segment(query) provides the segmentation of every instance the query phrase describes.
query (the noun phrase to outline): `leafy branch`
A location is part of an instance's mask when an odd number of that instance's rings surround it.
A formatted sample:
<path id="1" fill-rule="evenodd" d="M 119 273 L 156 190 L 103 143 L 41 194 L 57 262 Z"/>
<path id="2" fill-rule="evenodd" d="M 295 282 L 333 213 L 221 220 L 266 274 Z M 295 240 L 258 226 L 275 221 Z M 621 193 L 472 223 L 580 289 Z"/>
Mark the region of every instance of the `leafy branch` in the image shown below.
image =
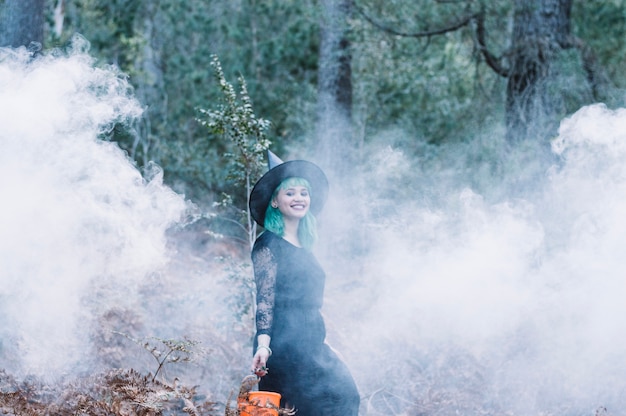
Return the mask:
<path id="1" fill-rule="evenodd" d="M 262 173 L 265 166 L 264 162 L 265 154 L 271 143 L 266 137 L 266 133 L 270 125 L 269 121 L 255 115 L 245 79 L 241 74 L 237 79 L 240 86 L 239 95 L 235 91 L 233 85 L 226 80 L 221 64 L 217 56 L 213 54 L 211 64 L 222 95 L 220 102 L 215 109 L 199 109 L 201 116 L 196 120 L 202 125 L 207 128 L 210 134 L 223 136 L 232 144 L 232 151 L 225 152 L 224 157 L 230 161 L 229 172 L 227 178 L 233 181 L 236 189 L 245 189 L 246 208 L 242 210 L 236 208 L 231 195 L 225 194 L 221 202 L 216 205 L 227 208 L 232 207 L 237 213 L 240 218 L 235 221 L 244 231 L 247 235 L 247 242 L 251 248 L 256 236 L 256 226 L 251 216 L 248 205 L 252 185 Z"/>

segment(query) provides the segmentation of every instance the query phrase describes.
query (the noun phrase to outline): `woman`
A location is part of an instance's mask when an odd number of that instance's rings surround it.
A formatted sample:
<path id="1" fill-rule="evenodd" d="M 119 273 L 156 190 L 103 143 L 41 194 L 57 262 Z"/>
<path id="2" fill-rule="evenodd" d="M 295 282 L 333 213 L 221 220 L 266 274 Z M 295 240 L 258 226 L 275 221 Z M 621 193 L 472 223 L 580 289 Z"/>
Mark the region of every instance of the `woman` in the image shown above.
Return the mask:
<path id="1" fill-rule="evenodd" d="M 325 274 L 310 250 L 316 238 L 316 221 L 314 215 L 322 210 L 328 191 L 328 182 L 323 172 L 313 163 L 301 160 L 283 162 L 270 152 L 270 169 L 255 185 L 250 196 L 250 207 L 253 219 L 266 230 L 257 238 L 252 251 L 252 256 L 257 290 L 256 331 L 252 369 L 260 378 L 259 390 L 281 393 L 281 407 L 296 408 L 298 416 L 357 416 L 360 399 L 354 380 L 346 366 L 325 342 L 326 331 L 321 312 L 325 279 Z"/>

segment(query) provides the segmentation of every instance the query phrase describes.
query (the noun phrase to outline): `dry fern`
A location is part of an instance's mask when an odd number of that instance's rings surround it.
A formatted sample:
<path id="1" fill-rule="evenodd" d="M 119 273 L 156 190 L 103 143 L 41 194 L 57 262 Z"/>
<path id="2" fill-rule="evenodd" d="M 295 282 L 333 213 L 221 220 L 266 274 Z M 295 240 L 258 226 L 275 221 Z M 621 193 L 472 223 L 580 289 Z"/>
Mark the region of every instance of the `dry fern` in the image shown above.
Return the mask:
<path id="1" fill-rule="evenodd" d="M 156 381 L 149 375 L 142 375 L 134 370 L 113 370 L 107 373 L 82 379 L 55 389 L 49 386 L 19 383 L 4 371 L 0 372 L 0 413 L 11 415 L 40 416 L 59 415 L 120 416 L 150 416 L 186 414 L 196 416 L 209 416 L 214 414 L 215 403 L 198 400 L 195 389 L 175 384 L 169 385 Z"/>

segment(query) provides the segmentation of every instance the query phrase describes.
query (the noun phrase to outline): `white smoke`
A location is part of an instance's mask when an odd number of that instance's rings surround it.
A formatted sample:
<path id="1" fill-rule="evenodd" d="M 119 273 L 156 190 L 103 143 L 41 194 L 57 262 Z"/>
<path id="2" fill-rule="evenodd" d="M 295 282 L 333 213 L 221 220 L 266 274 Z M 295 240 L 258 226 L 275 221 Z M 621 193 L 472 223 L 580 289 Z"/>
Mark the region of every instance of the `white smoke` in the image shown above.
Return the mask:
<path id="1" fill-rule="evenodd" d="M 507 187 L 513 182 L 477 159 L 465 165 L 453 161 L 461 152 L 440 147 L 439 154 L 415 161 L 399 150 L 384 146 L 371 157 L 364 183 L 333 181 L 329 203 L 321 218 L 323 243 L 348 242 L 347 246 L 329 245 L 320 257 L 328 273 L 327 303 L 329 335 L 351 367 L 364 398 L 363 409 L 370 415 L 433 413 L 444 414 L 589 414 L 602 405 L 617 413 L 626 407 L 626 342 L 623 257 L 626 235 L 626 113 L 598 105 L 584 108 L 563 122 L 553 150 L 560 161 L 544 168 L 525 197 Z M 130 92 L 128 81 L 114 69 L 96 69 L 92 58 L 78 46 L 75 52 L 32 57 L 24 50 L 0 50 L 0 278 L 1 356 L 19 372 L 48 373 L 69 371 L 88 359 L 91 321 L 110 308 L 149 309 L 158 324 L 175 337 L 183 320 L 166 322 L 167 315 L 179 314 L 198 330 L 200 337 L 224 351 L 240 348 L 230 337 L 232 322 L 211 322 L 219 294 L 202 292 L 217 281 L 207 282 L 201 259 L 182 273 L 154 280 L 172 285 L 180 291 L 141 300 L 140 289 L 150 274 L 165 267 L 171 255 L 166 246 L 165 231 L 179 220 L 187 206 L 183 198 L 163 185 L 160 173 L 146 180 L 116 144 L 99 139 L 117 123 L 140 116 L 141 108 Z M 220 362 L 212 367 L 234 366 L 235 380 L 247 369 L 247 355 Z M 474 152 L 497 165 L 497 144 Z M 526 166 L 505 166 L 503 171 L 524 172 Z M 216 373 L 203 374 L 215 385 Z"/>
<path id="2" fill-rule="evenodd" d="M 436 410 L 445 414 L 476 412 L 523 414 L 589 414 L 602 406 L 619 413 L 626 405 L 626 382 L 622 376 L 626 368 L 625 279 L 623 256 L 626 238 L 626 110 L 612 111 L 600 104 L 584 108 L 563 122 L 552 149 L 559 160 L 543 170 L 524 197 L 505 187 L 514 182 L 505 177 L 494 177 L 480 189 L 471 185 L 476 175 L 484 175 L 479 165 L 463 169 L 444 157 L 420 170 L 398 150 L 387 148 L 377 152 L 365 186 L 357 194 L 335 189 L 334 209 L 359 220 L 368 255 L 330 270 L 329 303 L 332 334 L 354 372 L 367 404 L 368 414 L 411 414 Z M 340 285 L 353 280 L 359 283 L 346 289 Z M 326 223 L 332 224 L 333 213 L 326 212 Z M 333 315 L 343 320 L 333 323 Z M 525 169 L 511 166 L 510 171 Z"/>
<path id="3" fill-rule="evenodd" d="M 162 267 L 166 261 L 165 230 L 180 219 L 185 206 L 185 200 L 162 184 L 162 174 L 146 180 L 123 151 L 116 144 L 100 139 L 101 135 L 109 133 L 115 123 L 128 121 L 141 115 L 141 107 L 133 97 L 127 79 L 114 69 L 96 69 L 94 61 L 85 51 L 84 41 L 77 38 L 74 43 L 75 50 L 67 53 L 56 51 L 34 58 L 24 49 L 1 49 L 0 54 L 0 189 L 3 198 L 0 207 L 0 312 L 2 323 L 2 356 L 14 356 L 14 370 L 38 374 L 70 371 L 91 352 L 88 347 L 89 327 L 94 316 L 108 308 L 132 306 L 137 300 L 137 289 L 147 274 Z"/>

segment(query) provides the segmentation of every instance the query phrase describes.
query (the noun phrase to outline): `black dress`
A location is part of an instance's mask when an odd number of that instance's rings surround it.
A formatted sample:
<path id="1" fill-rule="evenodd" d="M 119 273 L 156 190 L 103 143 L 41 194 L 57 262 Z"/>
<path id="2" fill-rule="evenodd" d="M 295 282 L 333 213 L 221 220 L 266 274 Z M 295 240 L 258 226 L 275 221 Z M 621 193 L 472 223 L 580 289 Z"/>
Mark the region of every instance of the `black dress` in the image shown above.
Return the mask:
<path id="1" fill-rule="evenodd" d="M 354 381 L 347 367 L 325 342 L 326 330 L 320 310 L 322 305 L 325 280 L 324 272 L 311 252 L 295 246 L 273 233 L 266 231 L 256 239 L 252 254 L 257 292 L 257 299 L 255 349 L 258 335 L 267 333 L 271 338 L 271 346 L 273 353 L 267 362 L 268 374 L 260 379 L 259 390 L 281 393 L 281 407 L 296 407 L 298 416 L 357 416 L 360 398 Z"/>

